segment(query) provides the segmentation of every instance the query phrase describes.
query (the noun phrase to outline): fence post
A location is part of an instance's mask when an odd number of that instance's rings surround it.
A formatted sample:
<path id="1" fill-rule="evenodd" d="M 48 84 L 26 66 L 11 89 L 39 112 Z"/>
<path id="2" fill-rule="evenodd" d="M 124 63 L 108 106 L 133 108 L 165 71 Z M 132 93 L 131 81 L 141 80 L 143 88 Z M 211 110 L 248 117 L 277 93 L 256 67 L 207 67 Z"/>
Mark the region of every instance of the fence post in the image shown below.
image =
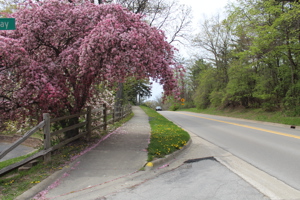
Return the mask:
<path id="1" fill-rule="evenodd" d="M 123 104 L 120 108 L 120 120 L 123 119 Z"/>
<path id="2" fill-rule="evenodd" d="M 105 103 L 103 105 L 103 119 L 104 127 L 103 128 L 105 132 L 107 129 L 107 107 Z"/>
<path id="3" fill-rule="evenodd" d="M 113 107 L 112 110 L 112 115 L 113 119 L 112 124 L 116 123 L 115 122 L 115 107 Z"/>
<path id="4" fill-rule="evenodd" d="M 126 109 L 127 109 L 126 113 L 128 113 L 125 115 L 129 115 L 130 111 L 130 105 L 128 104 Z"/>
<path id="5" fill-rule="evenodd" d="M 117 105 L 115 105 L 114 114 L 115 118 L 114 116 L 114 122 L 117 122 L 119 119 L 119 106 Z"/>
<path id="6" fill-rule="evenodd" d="M 86 138 L 89 142 L 91 135 L 91 121 L 92 123 L 91 117 L 91 113 L 92 109 L 90 105 L 89 107 L 88 105 L 87 110 L 86 120 L 87 124 L 86 123 L 87 134 Z"/>
<path id="7" fill-rule="evenodd" d="M 48 150 L 51 146 L 50 129 L 50 115 L 47 113 L 43 113 L 43 119 L 45 123 L 45 124 L 43 128 L 44 138 L 44 150 Z M 51 161 L 51 152 L 48 152 L 48 153 L 44 155 L 44 162 L 48 163 L 49 162 Z"/>

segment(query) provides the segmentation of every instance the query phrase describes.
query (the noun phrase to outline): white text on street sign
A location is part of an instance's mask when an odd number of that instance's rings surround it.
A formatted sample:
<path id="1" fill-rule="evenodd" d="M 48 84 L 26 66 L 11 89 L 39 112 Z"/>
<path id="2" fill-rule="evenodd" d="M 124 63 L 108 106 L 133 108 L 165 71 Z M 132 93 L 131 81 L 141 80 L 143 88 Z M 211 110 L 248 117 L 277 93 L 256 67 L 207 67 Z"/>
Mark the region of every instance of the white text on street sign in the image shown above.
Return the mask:
<path id="1" fill-rule="evenodd" d="M 16 29 L 15 24 L 15 18 L 0 18 L 0 30 L 14 30 Z"/>

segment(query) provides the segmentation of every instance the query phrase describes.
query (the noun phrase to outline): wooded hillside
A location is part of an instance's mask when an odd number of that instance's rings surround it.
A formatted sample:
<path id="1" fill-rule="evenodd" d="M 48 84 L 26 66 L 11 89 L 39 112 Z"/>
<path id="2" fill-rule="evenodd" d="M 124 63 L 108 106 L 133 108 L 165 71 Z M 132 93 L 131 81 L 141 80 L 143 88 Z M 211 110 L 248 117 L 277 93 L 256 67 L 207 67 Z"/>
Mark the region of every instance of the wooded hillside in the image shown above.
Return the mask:
<path id="1" fill-rule="evenodd" d="M 198 47 L 201 52 L 201 59 L 199 59 L 190 66 L 188 70 L 189 75 L 183 91 L 185 98 L 199 108 L 206 108 L 210 106 L 223 108 L 229 107 L 262 108 L 266 110 L 284 110 L 290 115 L 296 116 L 300 115 L 300 32 L 300 6 L 299 2 L 267 0 L 239 0 L 237 3 L 228 7 L 228 15 L 223 21 L 218 17 L 206 20 L 201 27 L 201 31 L 194 40 L 193 43 Z"/>

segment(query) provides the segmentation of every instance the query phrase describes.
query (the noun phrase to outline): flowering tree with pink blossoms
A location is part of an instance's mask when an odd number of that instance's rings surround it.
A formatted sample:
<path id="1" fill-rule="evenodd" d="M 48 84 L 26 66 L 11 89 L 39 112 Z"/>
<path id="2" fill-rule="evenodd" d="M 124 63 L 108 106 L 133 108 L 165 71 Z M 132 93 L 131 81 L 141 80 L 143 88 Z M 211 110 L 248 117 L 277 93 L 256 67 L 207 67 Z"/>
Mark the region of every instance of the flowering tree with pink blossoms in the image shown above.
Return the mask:
<path id="1" fill-rule="evenodd" d="M 9 119 L 19 119 L 23 116 L 41 117 L 42 113 L 48 112 L 53 116 L 59 116 L 80 112 L 88 103 L 93 104 L 93 99 L 97 94 L 96 86 L 102 84 L 108 89 L 119 82 L 123 82 L 129 77 L 135 77 L 141 79 L 150 77 L 162 83 L 166 95 L 176 95 L 178 75 L 182 69 L 174 63 L 173 58 L 174 48 L 167 42 L 163 32 L 147 24 L 140 15 L 135 14 L 116 4 L 106 4 L 96 5 L 89 2 L 60 0 L 50 0 L 36 3 L 29 2 L 23 5 L 14 13 L 9 16 L 16 18 L 16 30 L 0 32 L 0 111 L 2 120 Z"/>

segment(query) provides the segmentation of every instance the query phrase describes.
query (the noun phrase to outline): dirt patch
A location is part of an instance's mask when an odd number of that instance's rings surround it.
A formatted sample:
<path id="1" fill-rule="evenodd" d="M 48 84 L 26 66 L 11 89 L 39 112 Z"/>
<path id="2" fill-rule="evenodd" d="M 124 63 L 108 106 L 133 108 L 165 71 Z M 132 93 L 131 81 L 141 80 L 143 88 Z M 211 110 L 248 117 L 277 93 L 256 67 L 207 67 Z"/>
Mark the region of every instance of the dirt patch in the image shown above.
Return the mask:
<path id="1" fill-rule="evenodd" d="M 29 137 L 31 138 L 29 138 L 22 143 L 22 145 L 28 146 L 34 148 L 38 148 L 38 147 L 43 145 L 43 141 L 41 139 L 35 138 Z M 13 143 L 22 137 L 21 135 L 0 135 L 0 142 Z"/>

